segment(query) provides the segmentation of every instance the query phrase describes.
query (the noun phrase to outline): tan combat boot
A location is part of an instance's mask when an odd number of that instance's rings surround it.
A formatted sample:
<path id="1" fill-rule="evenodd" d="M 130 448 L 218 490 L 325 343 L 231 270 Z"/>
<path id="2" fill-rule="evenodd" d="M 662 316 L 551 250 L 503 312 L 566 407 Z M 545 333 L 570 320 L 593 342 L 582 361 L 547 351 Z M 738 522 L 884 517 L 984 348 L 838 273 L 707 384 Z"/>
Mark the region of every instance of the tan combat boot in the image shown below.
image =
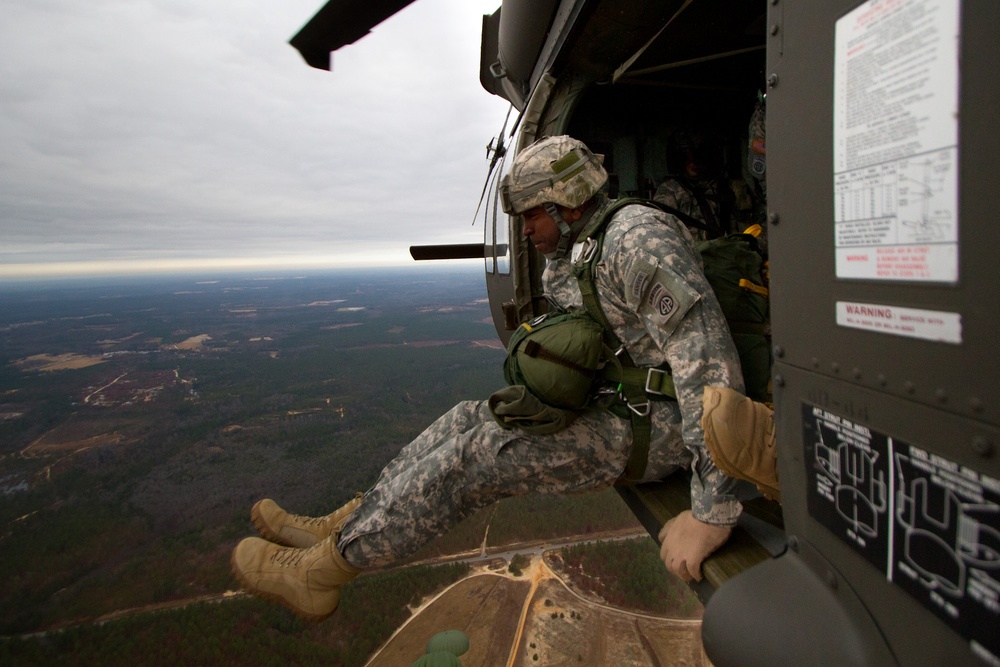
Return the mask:
<path id="1" fill-rule="evenodd" d="M 347 563 L 337 549 L 339 533 L 335 533 L 308 549 L 284 547 L 257 537 L 246 538 L 237 545 L 231 557 L 232 570 L 246 591 L 260 598 L 283 605 L 300 617 L 310 621 L 318 621 L 332 615 L 339 603 L 342 586 L 356 577 L 361 571 Z"/>
<path id="2" fill-rule="evenodd" d="M 256 503 L 251 510 L 251 520 L 262 537 L 277 544 L 300 548 L 307 548 L 313 546 L 341 528 L 360 503 L 364 494 L 358 493 L 356 497 L 329 515 L 321 517 L 311 517 L 289 514 L 271 499 L 264 499 Z"/>
<path id="3" fill-rule="evenodd" d="M 707 449 L 717 467 L 728 477 L 753 482 L 765 497 L 781 502 L 781 495 L 777 471 L 776 436 L 773 418 L 773 411 L 732 389 L 719 387 L 705 387 L 703 398 L 703 414 L 702 421 Z"/>

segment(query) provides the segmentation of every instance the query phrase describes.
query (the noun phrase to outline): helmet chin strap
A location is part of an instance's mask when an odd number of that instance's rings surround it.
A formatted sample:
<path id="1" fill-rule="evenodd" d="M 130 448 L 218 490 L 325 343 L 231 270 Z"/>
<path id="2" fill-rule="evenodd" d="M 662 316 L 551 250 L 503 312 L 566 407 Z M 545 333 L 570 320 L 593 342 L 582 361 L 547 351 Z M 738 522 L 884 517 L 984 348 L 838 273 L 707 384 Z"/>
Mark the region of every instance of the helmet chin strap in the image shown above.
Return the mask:
<path id="1" fill-rule="evenodd" d="M 557 225 L 561 232 L 559 242 L 556 251 L 551 253 L 545 253 L 544 256 L 549 260 L 560 259 L 566 256 L 570 246 L 570 239 L 572 234 L 572 230 L 570 226 L 563 218 L 557 205 L 547 201 L 543 206 L 546 212 L 553 220 Z"/>

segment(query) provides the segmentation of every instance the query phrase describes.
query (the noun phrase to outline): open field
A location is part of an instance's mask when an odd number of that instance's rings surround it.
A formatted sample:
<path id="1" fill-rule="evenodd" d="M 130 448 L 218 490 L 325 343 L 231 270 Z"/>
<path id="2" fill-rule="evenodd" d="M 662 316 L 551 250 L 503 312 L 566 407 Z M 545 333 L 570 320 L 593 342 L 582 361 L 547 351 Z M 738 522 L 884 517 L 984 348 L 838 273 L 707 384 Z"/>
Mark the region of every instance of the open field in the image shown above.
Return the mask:
<path id="1" fill-rule="evenodd" d="M 55 354 L 41 353 L 11 362 L 25 371 L 35 371 L 46 372 L 84 368 L 103 363 L 107 360 L 100 356 L 71 353 Z"/>
<path id="2" fill-rule="evenodd" d="M 700 666 L 709 664 L 701 646 L 700 619 L 672 619 L 618 609 L 581 597 L 550 569 L 544 559 L 534 558 L 521 577 L 512 577 L 503 569 L 483 565 L 469 577 L 452 586 L 416 611 L 414 615 L 370 661 L 367 667 L 396 667 L 409 664 L 422 653 L 429 638 L 444 630 L 460 630 L 468 636 L 471 648 L 461 659 L 463 667 L 494 667 L 500 665 L 515 667 L 557 667 L 563 665 L 578 665 L 582 667 L 658 667 L 670 665 Z"/>

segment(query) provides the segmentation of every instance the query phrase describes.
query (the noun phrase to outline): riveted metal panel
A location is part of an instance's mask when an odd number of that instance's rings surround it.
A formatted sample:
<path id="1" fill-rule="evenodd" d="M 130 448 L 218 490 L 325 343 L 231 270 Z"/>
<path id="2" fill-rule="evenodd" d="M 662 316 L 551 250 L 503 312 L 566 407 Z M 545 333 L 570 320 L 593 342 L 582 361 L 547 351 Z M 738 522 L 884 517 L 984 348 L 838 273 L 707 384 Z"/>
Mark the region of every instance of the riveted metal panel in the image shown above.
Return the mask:
<path id="1" fill-rule="evenodd" d="M 1000 326 L 1000 299 L 995 268 L 1000 230 L 996 221 L 996 181 L 1000 172 L 1000 87 L 995 63 L 1000 62 L 1000 4 L 989 0 L 923 3 L 933 11 L 957 12 L 957 143 L 948 166 L 956 194 L 946 222 L 957 229 L 955 273 L 914 262 L 918 272 L 901 278 L 890 260 L 886 273 L 852 277 L 836 247 L 835 142 L 844 138 L 835 127 L 834 71 L 851 57 L 835 46 L 838 21 L 856 10 L 892 10 L 920 5 L 922 0 L 881 0 L 816 3 L 803 0 L 769 0 L 767 163 L 775 401 L 785 525 L 789 536 L 823 553 L 830 570 L 815 574 L 855 590 L 901 664 L 971 664 L 973 655 L 997 654 L 997 646 L 985 647 L 997 620 L 975 577 L 995 599 L 1000 573 L 996 543 L 1000 533 L 996 480 L 1000 479 L 1000 359 L 994 345 Z M 926 194 L 944 181 L 924 181 L 907 189 L 910 197 Z M 860 323 L 844 319 L 848 303 L 865 318 Z M 975 536 L 957 534 L 966 521 L 977 526 Z M 918 54 L 926 60 L 942 57 L 930 46 Z"/>
<path id="2" fill-rule="evenodd" d="M 1000 425 L 1000 356 L 994 350 L 1000 326 L 1000 293 L 998 289 L 997 252 L 1000 235 L 995 184 L 1000 173 L 1000 133 L 995 122 L 1000 110 L 1000 88 L 994 64 L 1000 60 L 1000 42 L 996 38 L 1000 4 L 983 0 L 962 3 L 960 46 L 958 181 L 958 274 L 956 283 L 850 279 L 837 279 L 834 240 L 834 34 L 837 20 L 856 6 L 856 2 L 809 3 L 779 0 L 780 32 L 783 54 L 770 49 L 768 73 L 775 85 L 767 90 L 768 204 L 774 224 L 769 226 L 772 272 L 772 320 L 781 361 L 939 409 Z M 837 302 L 912 309 L 957 315 L 961 321 L 960 343 L 946 343 L 837 325 Z"/>
<path id="3" fill-rule="evenodd" d="M 932 573 L 937 567 L 906 551 L 941 528 L 937 537 L 956 534 L 963 521 L 962 514 L 977 515 L 968 498 L 956 495 L 948 506 L 933 482 L 926 503 L 912 508 L 914 478 L 902 464 L 920 451 L 962 470 L 975 471 L 977 476 L 1000 480 L 1000 463 L 995 456 L 984 457 L 975 444 L 979 438 L 998 443 L 1000 429 L 977 421 L 781 363 L 775 368 L 782 385 L 776 388 L 780 480 L 782 484 L 784 520 L 790 543 L 808 545 L 824 555 L 825 563 L 814 564 L 817 578 L 835 580 L 839 586 L 852 588 L 868 610 L 902 665 L 973 664 L 969 639 L 982 638 L 983 629 L 967 625 L 991 618 L 980 609 L 969 611 L 968 591 L 973 567 L 962 566 L 964 573 L 954 572 L 961 560 L 957 545 L 940 564 L 941 577 L 928 586 L 929 577 L 909 577 L 917 566 Z M 835 451 L 840 442 L 828 424 L 835 415 L 842 430 L 855 429 L 868 437 L 846 441 L 862 443 L 858 448 L 842 447 L 840 473 L 823 480 L 823 467 L 829 458 L 824 447 Z M 931 517 L 941 525 L 926 531 L 911 519 Z M 985 506 L 995 505 L 997 492 L 980 488 Z M 947 615 L 947 604 L 964 613 L 953 626 Z M 936 610 L 930 598 L 936 595 L 944 607 Z M 994 509 L 989 519 L 995 529 L 998 519 Z M 962 591 L 943 592 L 953 584 Z M 937 472 L 920 475 L 926 481 Z M 867 458 L 860 448 L 869 448 Z"/>

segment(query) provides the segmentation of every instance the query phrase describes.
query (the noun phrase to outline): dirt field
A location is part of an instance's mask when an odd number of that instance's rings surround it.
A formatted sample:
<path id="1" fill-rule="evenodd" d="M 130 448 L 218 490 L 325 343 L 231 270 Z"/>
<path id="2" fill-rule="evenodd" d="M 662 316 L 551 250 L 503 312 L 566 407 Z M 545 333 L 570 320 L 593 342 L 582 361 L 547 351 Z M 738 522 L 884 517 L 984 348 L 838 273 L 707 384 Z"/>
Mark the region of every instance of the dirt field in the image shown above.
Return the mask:
<path id="1" fill-rule="evenodd" d="M 473 346 L 484 347 L 501 350 L 505 350 L 505 345 L 498 339 L 486 339 L 484 340 L 478 340 L 472 341 Z"/>
<path id="2" fill-rule="evenodd" d="M 206 341 L 212 339 L 208 334 L 202 334 L 190 337 L 179 343 L 167 347 L 171 349 L 190 350 L 199 350 L 203 348 Z"/>
<path id="3" fill-rule="evenodd" d="M 51 371 L 82 368 L 106 362 L 101 356 L 90 356 L 71 353 L 63 354 L 45 354 L 33 355 L 26 358 L 14 361 L 13 364 L 24 371 Z"/>
<path id="4" fill-rule="evenodd" d="M 369 663 L 368 667 L 397 667 L 411 664 L 424 653 L 427 640 L 443 630 L 462 630 L 470 639 L 470 650 L 460 658 L 463 667 L 653 667 L 681 666 L 700 667 L 710 665 L 701 646 L 700 621 L 664 619 L 606 607 L 578 597 L 536 557 L 520 578 L 509 577 L 505 571 L 495 574 L 485 570 L 457 584 L 419 610 Z M 515 641 L 518 645 L 511 663 L 511 654 Z"/>
<path id="5" fill-rule="evenodd" d="M 35 458 L 93 448 L 123 444 L 126 440 L 121 433 L 115 432 L 107 433 L 85 438 L 49 442 L 45 439 L 50 437 L 51 432 L 26 447 L 20 453 L 23 458 Z"/>

